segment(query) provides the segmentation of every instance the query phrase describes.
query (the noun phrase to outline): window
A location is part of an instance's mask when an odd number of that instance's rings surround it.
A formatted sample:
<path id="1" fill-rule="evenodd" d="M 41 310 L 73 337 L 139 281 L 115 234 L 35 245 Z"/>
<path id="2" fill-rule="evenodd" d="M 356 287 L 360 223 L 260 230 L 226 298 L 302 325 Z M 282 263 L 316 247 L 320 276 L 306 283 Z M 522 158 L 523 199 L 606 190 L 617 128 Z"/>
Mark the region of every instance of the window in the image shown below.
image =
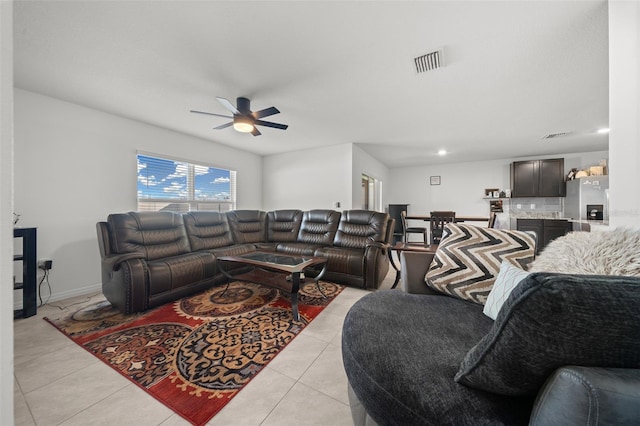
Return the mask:
<path id="1" fill-rule="evenodd" d="M 169 211 L 184 212 L 198 210 L 228 211 L 235 209 L 236 193 L 236 171 L 221 169 L 202 164 L 197 164 L 184 161 L 137 154 L 137 195 L 139 211 Z"/>

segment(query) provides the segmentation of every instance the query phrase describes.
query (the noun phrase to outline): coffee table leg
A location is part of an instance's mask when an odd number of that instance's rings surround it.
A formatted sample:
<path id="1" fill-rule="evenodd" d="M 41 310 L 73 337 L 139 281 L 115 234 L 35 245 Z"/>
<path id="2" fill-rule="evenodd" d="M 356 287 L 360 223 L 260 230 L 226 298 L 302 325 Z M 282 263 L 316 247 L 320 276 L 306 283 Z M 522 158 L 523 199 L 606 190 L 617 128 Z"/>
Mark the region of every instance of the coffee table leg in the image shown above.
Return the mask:
<path id="1" fill-rule="evenodd" d="M 225 289 L 220 296 L 224 296 L 226 292 L 229 288 L 231 282 L 233 278 L 233 276 L 228 273 L 222 266 L 223 262 L 218 262 L 218 268 L 223 274 L 226 278 L 226 285 Z"/>
<path id="2" fill-rule="evenodd" d="M 300 272 L 294 272 L 291 279 L 292 283 L 291 296 L 290 294 L 293 316 L 294 321 L 299 321 L 298 298 L 298 293 L 300 286 Z"/>
<path id="3" fill-rule="evenodd" d="M 327 297 L 325 293 L 323 291 L 319 284 L 320 279 L 324 276 L 327 267 L 327 263 L 325 262 L 321 271 L 314 279 L 316 286 L 317 289 L 325 299 Z"/>

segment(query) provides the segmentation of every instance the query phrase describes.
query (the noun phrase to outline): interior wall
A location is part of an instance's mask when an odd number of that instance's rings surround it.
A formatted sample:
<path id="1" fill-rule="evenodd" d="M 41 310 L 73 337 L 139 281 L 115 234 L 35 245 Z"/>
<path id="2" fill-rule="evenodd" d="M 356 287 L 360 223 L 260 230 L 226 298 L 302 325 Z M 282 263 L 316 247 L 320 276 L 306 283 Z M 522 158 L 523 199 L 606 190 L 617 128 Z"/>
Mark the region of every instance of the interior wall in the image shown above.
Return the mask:
<path id="1" fill-rule="evenodd" d="M 381 181 L 382 189 L 382 211 L 385 211 L 386 201 L 386 188 L 388 184 L 389 176 L 389 169 L 383 164 L 353 143 L 352 148 L 353 153 L 352 158 L 352 209 L 363 209 L 363 201 L 361 183 L 361 175 L 365 174 Z"/>
<path id="2" fill-rule="evenodd" d="M 262 163 L 260 156 L 189 136 L 23 90 L 15 89 L 15 211 L 21 214 L 20 225 L 38 227 L 38 259 L 53 259 L 53 267 L 50 274 L 53 300 L 101 290 L 100 263 L 95 222 L 106 220 L 109 213 L 133 211 L 137 209 L 137 167 L 136 154 L 138 150 L 207 163 L 237 171 L 237 207 L 248 209 L 260 208 L 262 201 L 261 187 Z"/>
<path id="3" fill-rule="evenodd" d="M 0 284 L 0 351 L 0 425 L 12 425 L 14 421 L 13 332 L 13 286 L 8 284 L 12 282 L 13 234 L 12 216 L 13 208 L 13 111 L 13 31 L 12 27 L 13 5 L 12 1 L 0 1 L 0 50 L 2 57 L 0 64 Z"/>
<path id="4" fill-rule="evenodd" d="M 388 204 L 409 204 L 407 213 L 428 215 L 431 210 L 454 210 L 461 216 L 489 216 L 489 201 L 484 199 L 484 190 L 488 188 L 510 189 L 510 163 L 514 161 L 552 157 L 542 156 L 538 157 L 517 158 L 486 161 L 455 163 L 389 169 Z M 608 158 L 607 150 L 589 153 L 552 155 L 553 158 L 565 158 L 565 172 L 573 168 L 583 168 L 593 165 L 598 165 L 600 160 Z M 430 185 L 432 176 L 440 178 L 440 185 Z"/>
<path id="5" fill-rule="evenodd" d="M 321 209 L 347 210 L 352 208 L 352 173 L 352 152 L 351 143 L 273 155 L 263 157 L 263 209 L 268 211 L 279 209 L 298 209 L 302 210 Z M 340 207 L 336 207 L 336 203 L 340 203 Z"/>
<path id="6" fill-rule="evenodd" d="M 612 227 L 622 226 L 640 228 L 640 171 L 638 167 L 640 163 L 640 106 L 640 30 L 640 2 L 631 1 L 609 0 L 609 98 L 611 175 L 610 180 L 610 223 Z"/>

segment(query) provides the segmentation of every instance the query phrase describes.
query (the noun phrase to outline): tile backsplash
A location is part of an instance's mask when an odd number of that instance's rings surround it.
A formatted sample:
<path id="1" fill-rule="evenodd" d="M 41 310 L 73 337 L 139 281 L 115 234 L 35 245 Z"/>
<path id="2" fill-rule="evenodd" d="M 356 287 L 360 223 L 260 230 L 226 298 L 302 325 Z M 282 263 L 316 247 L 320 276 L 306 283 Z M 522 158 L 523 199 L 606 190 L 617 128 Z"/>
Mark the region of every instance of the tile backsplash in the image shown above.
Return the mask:
<path id="1" fill-rule="evenodd" d="M 501 219 L 501 227 L 505 228 L 516 229 L 516 222 L 518 218 L 536 218 L 555 219 L 563 217 L 563 211 L 564 207 L 563 203 L 564 199 L 560 197 L 545 197 L 543 198 L 512 198 L 503 204 L 503 208 L 504 212 Z"/>
<path id="2" fill-rule="evenodd" d="M 510 217 L 531 218 L 558 218 L 563 216 L 563 198 L 559 197 L 544 197 L 542 198 L 512 198 L 504 205 L 508 208 Z"/>

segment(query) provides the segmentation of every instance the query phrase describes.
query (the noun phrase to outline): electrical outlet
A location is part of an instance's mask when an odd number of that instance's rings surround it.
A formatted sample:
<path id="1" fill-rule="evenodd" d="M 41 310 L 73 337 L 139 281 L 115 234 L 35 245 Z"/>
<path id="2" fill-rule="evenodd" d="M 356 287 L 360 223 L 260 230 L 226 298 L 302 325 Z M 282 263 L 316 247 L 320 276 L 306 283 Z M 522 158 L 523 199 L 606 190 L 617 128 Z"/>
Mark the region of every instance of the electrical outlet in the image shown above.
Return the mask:
<path id="1" fill-rule="evenodd" d="M 529 205 L 531 206 L 530 207 L 532 210 L 535 209 L 536 205 L 533 203 Z"/>
<path id="2" fill-rule="evenodd" d="M 517 204 L 516 207 L 517 209 L 521 209 L 522 207 L 522 205 L 521 204 Z"/>
<path id="3" fill-rule="evenodd" d="M 38 264 L 38 268 L 45 271 L 53 269 L 52 268 L 52 260 L 46 259 L 44 260 L 39 260 Z"/>

